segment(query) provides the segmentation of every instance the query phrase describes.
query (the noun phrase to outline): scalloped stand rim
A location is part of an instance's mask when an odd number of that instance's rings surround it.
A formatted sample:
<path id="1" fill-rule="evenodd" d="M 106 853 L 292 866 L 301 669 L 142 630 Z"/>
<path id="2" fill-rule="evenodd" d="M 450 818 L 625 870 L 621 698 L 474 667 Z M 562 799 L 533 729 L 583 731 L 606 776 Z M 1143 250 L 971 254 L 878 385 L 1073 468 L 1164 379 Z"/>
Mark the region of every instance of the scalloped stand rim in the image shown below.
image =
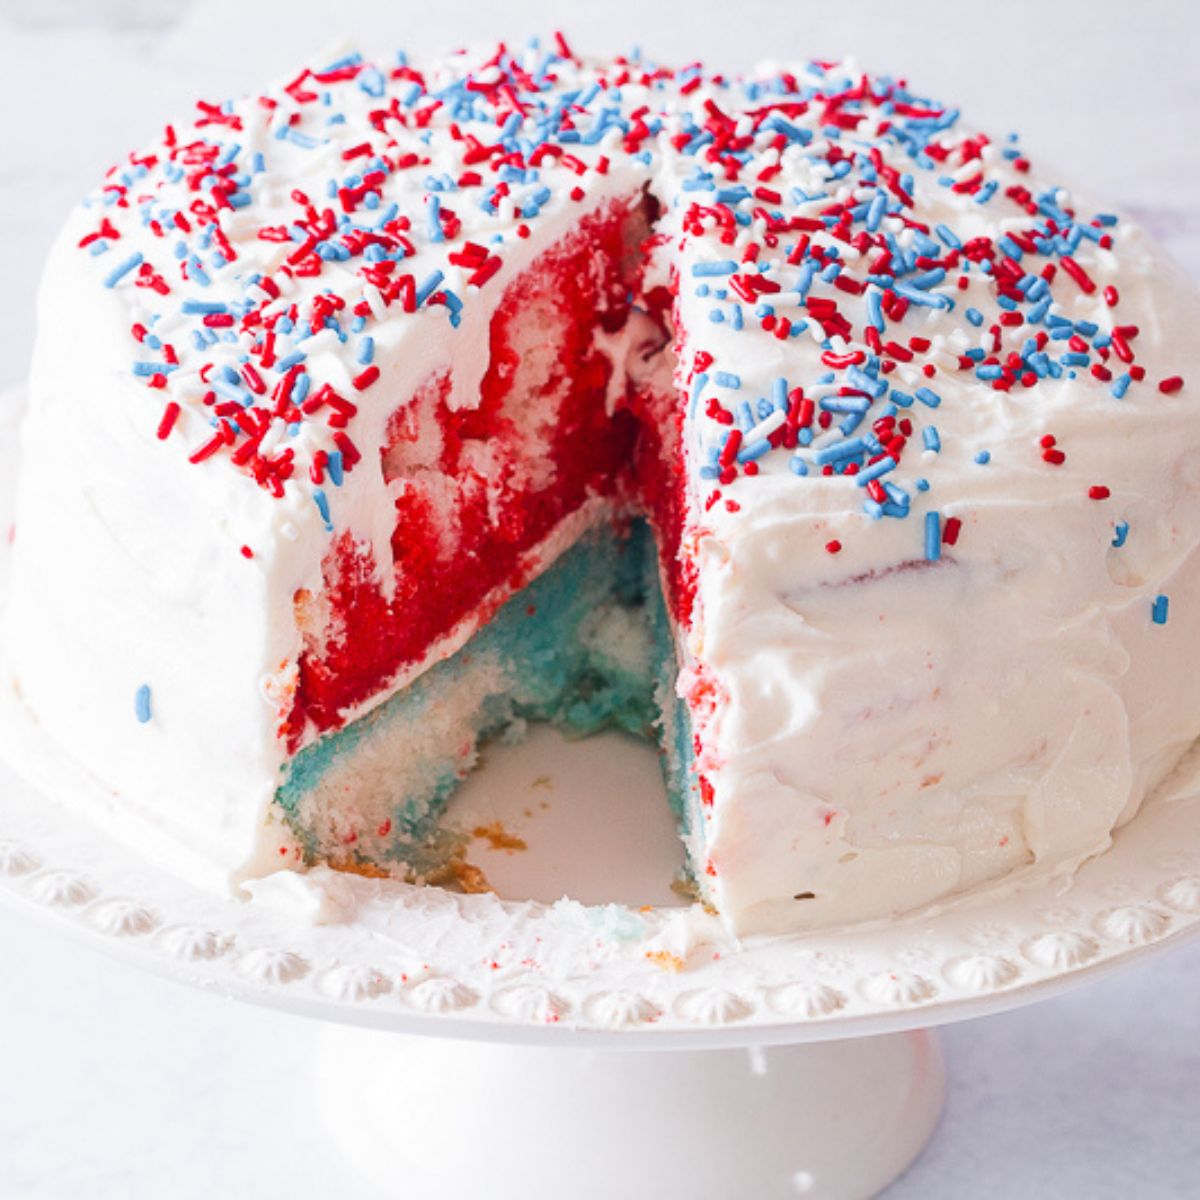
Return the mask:
<path id="1" fill-rule="evenodd" d="M 757 1200 L 854 1200 L 875 1195 L 913 1163 L 936 1129 L 945 1099 L 945 1071 L 936 1037 L 927 1031 L 781 1047 L 653 1053 L 538 1048 L 391 1035 L 331 1026 L 323 1035 L 317 1070 L 318 1096 L 325 1125 L 348 1160 L 386 1195 L 431 1200 L 561 1200 L 605 1200 L 632 1193 L 662 1200 L 728 1200 L 732 1196 L 752 1196 Z M 531 1130 L 554 1132 L 531 1143 Z"/>

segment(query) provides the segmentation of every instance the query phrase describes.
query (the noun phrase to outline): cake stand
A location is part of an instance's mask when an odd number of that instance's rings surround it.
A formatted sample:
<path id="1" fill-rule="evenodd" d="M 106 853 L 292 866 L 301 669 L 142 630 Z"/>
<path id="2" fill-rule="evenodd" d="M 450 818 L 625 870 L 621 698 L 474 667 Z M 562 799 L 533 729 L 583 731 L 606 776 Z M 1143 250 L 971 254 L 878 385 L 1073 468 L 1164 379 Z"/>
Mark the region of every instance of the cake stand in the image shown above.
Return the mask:
<path id="1" fill-rule="evenodd" d="M 0 896 L 135 965 L 218 994 L 328 1021 L 313 1080 L 329 1132 L 381 1194 L 435 1200 L 612 1200 L 763 1200 L 874 1196 L 913 1161 L 936 1126 L 946 1090 L 934 1025 L 1030 1003 L 1174 945 L 1200 929 L 1200 776 L 1190 763 L 1116 836 L 1113 847 L 1067 880 L 1042 878 L 892 922 L 817 935 L 731 939 L 713 917 L 671 890 L 680 855 L 651 750 L 611 734 L 571 744 L 540 728 L 521 745 L 497 747 L 455 800 L 451 818 L 475 836 L 468 853 L 499 893 L 465 895 L 320 870 L 271 876 L 240 901 L 203 891 L 138 855 L 86 818 L 103 807 L 99 786 L 49 744 L 15 699 L 0 703 Z M 10 523 L 17 395 L 0 396 L 0 528 Z M 0 604 L 8 562 L 0 549 Z"/>

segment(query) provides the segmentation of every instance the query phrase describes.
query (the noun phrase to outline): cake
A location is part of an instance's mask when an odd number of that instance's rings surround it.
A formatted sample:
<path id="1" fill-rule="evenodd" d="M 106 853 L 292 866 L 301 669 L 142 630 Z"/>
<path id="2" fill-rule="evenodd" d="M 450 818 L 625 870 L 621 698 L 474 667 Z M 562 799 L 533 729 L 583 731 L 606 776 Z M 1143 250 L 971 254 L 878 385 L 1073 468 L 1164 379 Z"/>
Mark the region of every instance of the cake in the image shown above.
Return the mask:
<path id="1" fill-rule="evenodd" d="M 1136 226 L 1053 182 L 1019 148 L 964 126 L 955 110 L 845 62 L 766 66 L 745 79 L 629 58 L 588 60 L 554 39 L 375 65 L 355 53 L 309 66 L 259 95 L 198 108 L 117 166 L 69 219 L 47 265 L 40 298 L 4 643 L 4 679 L 47 739 L 96 780 L 93 816 L 173 870 L 213 888 L 321 864 L 421 884 L 445 865 L 437 818 L 486 743 L 546 720 L 575 735 L 615 727 L 656 739 L 697 896 L 739 934 L 809 929 L 894 916 L 996 883 L 1071 869 L 1104 849 L 1199 735 L 1200 454 L 1187 372 L 1200 313 L 1196 292 Z"/>

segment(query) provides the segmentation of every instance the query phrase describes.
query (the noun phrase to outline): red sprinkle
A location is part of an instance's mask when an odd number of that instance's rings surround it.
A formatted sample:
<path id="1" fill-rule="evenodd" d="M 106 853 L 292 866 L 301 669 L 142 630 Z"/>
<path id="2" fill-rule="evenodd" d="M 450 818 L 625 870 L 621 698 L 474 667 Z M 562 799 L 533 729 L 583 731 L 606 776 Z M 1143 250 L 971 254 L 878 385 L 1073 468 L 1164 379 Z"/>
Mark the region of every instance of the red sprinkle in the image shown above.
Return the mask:
<path id="1" fill-rule="evenodd" d="M 357 376 L 353 379 L 353 385 L 357 391 L 363 391 L 377 380 L 380 374 L 378 366 L 372 364 Z"/>
<path id="2" fill-rule="evenodd" d="M 1110 490 L 1107 486 L 1101 485 L 1094 485 L 1089 488 L 1088 493 L 1089 498 L 1093 500 L 1102 500 L 1107 499 L 1111 495 Z"/>
<path id="3" fill-rule="evenodd" d="M 163 415 L 157 428 L 156 435 L 159 440 L 165 440 L 169 435 L 180 413 L 180 406 L 176 401 L 171 401 L 166 405 Z"/>
<path id="4" fill-rule="evenodd" d="M 1181 376 L 1172 376 L 1162 380 L 1158 385 L 1158 389 L 1162 394 L 1169 395 L 1179 392 L 1185 383 Z"/>

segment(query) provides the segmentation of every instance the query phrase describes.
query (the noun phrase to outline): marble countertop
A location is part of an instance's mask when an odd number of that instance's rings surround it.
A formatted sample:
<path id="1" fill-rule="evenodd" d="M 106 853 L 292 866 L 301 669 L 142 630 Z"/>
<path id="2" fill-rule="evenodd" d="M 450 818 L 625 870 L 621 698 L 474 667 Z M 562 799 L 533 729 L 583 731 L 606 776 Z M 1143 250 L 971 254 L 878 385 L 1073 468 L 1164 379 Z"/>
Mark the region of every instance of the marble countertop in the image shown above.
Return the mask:
<path id="1" fill-rule="evenodd" d="M 312 1022 L 214 999 L 135 972 L 11 911 L 0 909 L 0 1198 L 34 1200 L 308 1196 L 373 1197 L 353 1180 L 322 1131 L 311 1089 L 311 1064 L 321 1027 Z M 1146 222 L 1200 276 L 1200 158 L 1194 142 L 1200 83 L 1192 58 L 1200 37 L 1200 8 L 1164 0 L 1055 6 L 1020 0 L 985 9 L 941 0 L 824 5 L 694 0 L 688 6 L 611 0 L 602 6 L 580 6 L 565 24 L 577 44 L 612 51 L 637 42 L 651 55 L 683 61 L 699 56 L 740 68 L 763 56 L 856 56 L 863 65 L 907 76 L 924 91 L 963 101 L 970 117 L 998 134 L 1019 127 L 1029 150 Z M 115 159 L 200 94 L 213 98 L 252 86 L 312 50 L 350 38 L 369 51 L 402 44 L 431 49 L 473 38 L 522 37 L 563 21 L 561 6 L 535 0 L 418 6 L 354 0 L 235 3 L 224 0 L 0 0 L 0 101 L 7 115 L 0 161 L 0 388 L 26 374 L 39 264 L 67 208 Z M 1164 1198 L 1198 1194 L 1200 1157 L 1194 1117 L 1200 1108 L 1200 949 L 1197 944 L 1066 997 L 945 1031 L 952 1090 L 946 1118 L 925 1156 L 888 1194 L 889 1200 L 1013 1197 Z"/>

